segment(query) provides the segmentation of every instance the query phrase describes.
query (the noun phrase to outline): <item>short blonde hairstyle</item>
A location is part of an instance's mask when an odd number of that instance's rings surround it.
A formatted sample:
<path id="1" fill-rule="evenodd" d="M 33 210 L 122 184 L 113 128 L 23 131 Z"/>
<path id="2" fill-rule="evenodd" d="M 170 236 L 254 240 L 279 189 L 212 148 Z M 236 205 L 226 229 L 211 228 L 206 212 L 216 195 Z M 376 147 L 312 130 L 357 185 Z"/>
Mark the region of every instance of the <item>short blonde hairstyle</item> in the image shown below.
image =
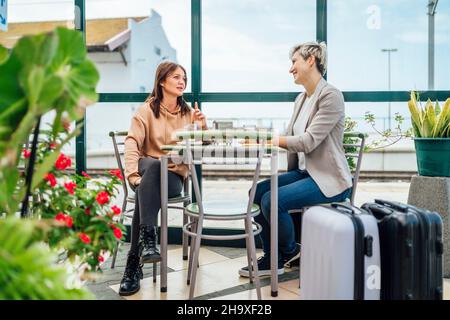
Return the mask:
<path id="1" fill-rule="evenodd" d="M 311 56 L 315 57 L 316 64 L 318 71 L 324 76 L 327 70 L 327 47 L 325 42 L 317 42 L 313 41 L 311 42 L 307 42 L 294 46 L 291 50 L 289 56 L 291 60 L 293 56 L 296 52 L 305 60 Z"/>

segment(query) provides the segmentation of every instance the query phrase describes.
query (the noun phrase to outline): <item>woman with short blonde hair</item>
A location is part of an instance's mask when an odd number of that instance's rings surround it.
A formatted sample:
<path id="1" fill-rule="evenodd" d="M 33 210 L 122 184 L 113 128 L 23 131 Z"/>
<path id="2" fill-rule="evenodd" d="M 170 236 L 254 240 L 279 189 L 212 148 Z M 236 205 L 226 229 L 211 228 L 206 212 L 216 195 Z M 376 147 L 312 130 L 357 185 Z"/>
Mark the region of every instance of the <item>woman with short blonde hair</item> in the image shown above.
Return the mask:
<path id="1" fill-rule="evenodd" d="M 300 244 L 296 243 L 293 221 L 288 212 L 293 209 L 297 209 L 322 203 L 339 202 L 343 201 L 351 195 L 352 178 L 344 152 L 343 143 L 345 116 L 345 107 L 342 93 L 323 78 L 327 69 L 327 51 L 325 43 L 305 42 L 292 48 L 289 55 L 292 65 L 289 71 L 293 76 L 295 83 L 304 87 L 305 91 L 295 98 L 294 112 L 284 136 L 275 137 L 274 144 L 288 151 L 288 172 L 280 175 L 278 179 L 278 214 L 279 230 L 278 247 L 279 253 L 278 274 L 284 273 L 284 264 L 298 258 L 300 254 Z M 260 235 L 262 240 L 264 255 L 258 259 L 259 276 L 270 275 L 270 179 L 258 184 L 255 197 L 255 201 L 260 207 L 263 214 L 256 216 L 255 221 L 262 225 L 263 229 Z M 239 270 L 239 275 L 249 277 L 248 266 Z"/>

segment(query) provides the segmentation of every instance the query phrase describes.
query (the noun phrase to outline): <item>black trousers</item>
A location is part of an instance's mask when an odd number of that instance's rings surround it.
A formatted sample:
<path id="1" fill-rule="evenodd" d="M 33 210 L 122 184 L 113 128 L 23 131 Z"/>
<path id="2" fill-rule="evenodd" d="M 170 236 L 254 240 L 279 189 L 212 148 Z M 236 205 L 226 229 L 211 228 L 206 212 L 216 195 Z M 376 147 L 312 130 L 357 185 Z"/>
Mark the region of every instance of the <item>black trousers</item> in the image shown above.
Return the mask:
<path id="1" fill-rule="evenodd" d="M 142 178 L 140 183 L 135 190 L 135 207 L 132 224 L 131 244 L 130 253 L 138 254 L 139 230 L 140 225 L 157 226 L 158 213 L 161 208 L 160 168 L 161 164 L 159 160 L 150 157 L 139 159 L 138 168 L 139 173 Z M 183 177 L 173 172 L 169 171 L 168 174 L 168 197 L 174 197 L 181 193 L 183 186 Z"/>

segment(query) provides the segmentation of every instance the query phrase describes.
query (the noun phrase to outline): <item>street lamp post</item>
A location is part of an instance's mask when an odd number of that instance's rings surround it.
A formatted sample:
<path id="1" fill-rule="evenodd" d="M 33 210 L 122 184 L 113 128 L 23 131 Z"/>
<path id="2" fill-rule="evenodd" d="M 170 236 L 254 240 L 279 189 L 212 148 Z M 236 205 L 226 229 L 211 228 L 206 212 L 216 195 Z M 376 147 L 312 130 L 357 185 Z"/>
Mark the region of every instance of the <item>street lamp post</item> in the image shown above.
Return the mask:
<path id="1" fill-rule="evenodd" d="M 435 33 L 435 20 L 436 8 L 439 0 L 429 0 L 428 7 L 428 17 L 429 15 L 428 22 L 428 90 L 434 90 L 434 55 Z"/>
<path id="2" fill-rule="evenodd" d="M 390 92 L 391 88 L 391 52 L 396 52 L 399 50 L 396 48 L 384 48 L 386 49 L 381 49 L 382 52 L 387 52 L 388 54 L 388 89 Z M 388 105 L 388 128 L 391 129 L 391 103 L 389 100 Z"/>

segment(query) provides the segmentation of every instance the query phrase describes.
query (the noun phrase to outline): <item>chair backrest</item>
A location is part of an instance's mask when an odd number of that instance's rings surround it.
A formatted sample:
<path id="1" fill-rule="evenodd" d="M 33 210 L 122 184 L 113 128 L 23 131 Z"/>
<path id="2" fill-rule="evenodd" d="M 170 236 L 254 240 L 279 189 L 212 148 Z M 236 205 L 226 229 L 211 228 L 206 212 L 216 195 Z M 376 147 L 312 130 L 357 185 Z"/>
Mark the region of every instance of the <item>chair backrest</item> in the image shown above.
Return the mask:
<path id="1" fill-rule="evenodd" d="M 357 184 L 359 179 L 362 159 L 364 150 L 365 142 L 365 134 L 358 132 L 344 132 L 344 141 L 343 145 L 346 157 L 352 165 L 351 165 L 353 173 L 353 180 L 352 191 L 350 199 L 352 205 L 354 204 L 354 200 L 356 192 Z"/>
<path id="2" fill-rule="evenodd" d="M 233 127 L 233 121 L 218 121 L 214 120 L 213 123 L 213 128 L 216 129 L 220 130 L 227 129 L 232 129 Z"/>
<path id="3" fill-rule="evenodd" d="M 122 158 L 124 155 L 124 149 L 125 139 L 129 132 L 125 131 L 112 131 L 108 133 L 110 134 L 109 135 L 112 139 L 114 150 L 115 156 L 118 166 L 119 169 L 121 173 L 124 178 L 122 181 L 122 185 L 124 193 L 124 199 L 128 199 L 128 188 L 127 183 L 128 183 L 125 178 L 124 167 L 122 160 Z"/>
<path id="4" fill-rule="evenodd" d="M 108 133 L 112 139 L 114 150 L 115 156 L 119 169 L 121 173 L 124 178 L 122 181 L 122 185 L 124 192 L 124 199 L 127 199 L 129 194 L 128 189 L 128 182 L 125 178 L 125 174 L 124 170 L 125 170 L 123 162 L 124 153 L 125 139 L 128 134 L 128 131 L 112 131 Z M 188 179 L 185 179 L 183 189 L 186 194 L 189 193 L 189 184 Z"/>

